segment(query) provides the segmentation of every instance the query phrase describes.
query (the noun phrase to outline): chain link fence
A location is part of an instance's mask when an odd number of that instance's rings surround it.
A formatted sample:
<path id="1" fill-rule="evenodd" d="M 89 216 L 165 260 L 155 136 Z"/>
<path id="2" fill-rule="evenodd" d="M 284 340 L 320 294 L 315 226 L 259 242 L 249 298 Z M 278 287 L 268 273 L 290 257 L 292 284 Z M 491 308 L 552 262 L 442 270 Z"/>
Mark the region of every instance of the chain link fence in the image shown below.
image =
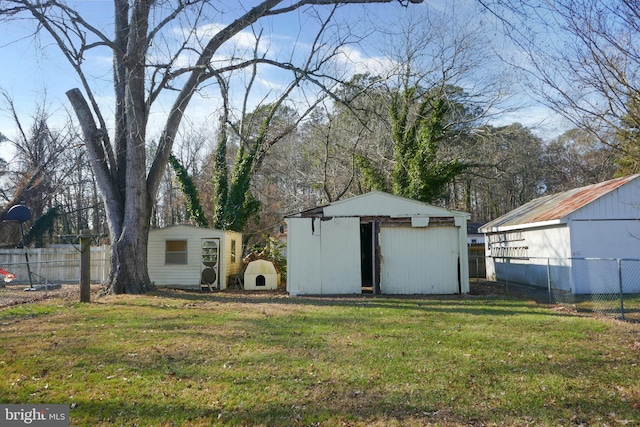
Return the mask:
<path id="1" fill-rule="evenodd" d="M 556 304 L 568 305 L 575 309 L 611 315 L 626 320 L 640 322 L 640 259 L 606 258 L 537 258 L 470 256 L 470 265 L 485 265 L 484 275 L 487 280 L 497 281 L 505 286 L 505 291 L 516 290 L 527 292 L 537 299 Z M 470 277 L 478 279 L 483 278 L 480 268 L 470 269 Z"/>
<path id="2" fill-rule="evenodd" d="M 470 279 L 499 282 L 507 292 L 514 291 L 526 292 L 538 300 L 556 304 L 568 305 L 577 310 L 589 311 L 610 315 L 626 320 L 640 322 L 640 259 L 604 258 L 551 258 L 489 257 L 471 254 L 469 258 Z M 0 251 L 0 266 L 16 275 L 16 279 L 9 283 L 0 282 L 0 300 L 8 298 L 10 290 L 22 289 L 30 285 L 29 270 L 32 284 L 79 284 L 79 252 L 73 248 L 46 250 L 29 250 L 29 269 L 25 261 L 24 250 Z M 91 247 L 91 282 L 104 283 L 108 275 L 108 247 Z"/>

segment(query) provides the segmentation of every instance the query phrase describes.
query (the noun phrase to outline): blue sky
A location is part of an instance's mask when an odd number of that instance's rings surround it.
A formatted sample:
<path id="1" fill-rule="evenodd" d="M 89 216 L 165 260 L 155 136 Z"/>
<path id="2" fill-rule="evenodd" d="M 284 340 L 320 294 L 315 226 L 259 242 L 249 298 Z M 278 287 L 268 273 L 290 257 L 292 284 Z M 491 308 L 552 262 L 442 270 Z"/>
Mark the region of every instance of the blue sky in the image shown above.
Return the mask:
<path id="1" fill-rule="evenodd" d="M 37 106 L 43 103 L 51 116 L 51 126 L 62 126 L 67 119 L 68 104 L 64 92 L 80 85 L 78 78 L 48 37 L 33 39 L 34 24 L 28 20 L 2 24 L 4 29 L 0 34 L 0 56 L 1 60 L 0 86 L 13 100 L 23 125 L 29 126 Z M 385 43 L 382 33 L 373 34 L 372 29 L 375 24 L 381 31 L 396 28 L 398 20 L 429 13 L 452 13 L 452 8 L 447 1 L 427 1 L 423 4 L 410 6 L 406 9 L 397 4 L 352 5 L 339 8 L 336 31 L 345 35 L 347 25 L 353 26 L 353 34 L 372 33 L 368 38 L 359 43 L 349 44 L 335 65 L 341 67 L 344 73 L 383 69 L 389 62 L 382 47 Z M 305 16 L 294 12 L 261 24 L 265 27 L 262 48 L 284 60 L 304 52 L 315 33 L 310 30 L 314 23 Z M 511 100 L 513 104 L 526 105 L 526 108 L 497 116 L 491 122 L 496 125 L 509 124 L 516 121 L 529 126 L 545 124 L 536 131 L 544 136 L 556 136 L 563 128 L 556 115 L 522 93 Z M 107 50 L 88 54 L 85 59 L 92 82 L 99 88 L 98 94 L 106 109 L 110 111 L 112 92 L 110 84 L 111 73 L 110 66 L 111 59 Z M 103 0 L 76 1 L 77 7 L 86 20 L 108 33 L 111 29 L 112 1 Z M 216 89 L 204 91 L 202 97 L 196 97 L 189 106 L 187 123 L 194 125 L 205 124 L 216 116 Z M 289 81 L 288 77 L 270 70 L 262 73 L 257 83 L 254 102 L 279 90 Z M 246 1 L 224 1 L 229 9 L 223 14 L 214 16 L 209 24 L 212 31 L 238 16 L 237 11 L 248 6 Z M 3 98 L 0 102 L 0 133 L 10 137 L 15 135 L 17 128 L 8 113 Z M 453 13 L 460 15 L 469 14 L 487 20 L 488 16 L 475 14 L 473 0 L 457 1 Z M 252 34 L 245 32 L 236 37 L 233 46 L 236 56 L 252 46 Z M 161 123 L 162 111 L 171 104 L 168 99 L 157 105 L 155 115 Z M 222 60 L 232 54 L 231 45 L 221 51 L 217 59 Z M 7 143 L 0 145 L 0 155 L 6 158 Z M 508 49 L 502 42 L 496 37 L 496 47 Z M 291 46 L 296 46 L 295 54 L 291 53 Z M 328 8 L 319 8 L 326 15 Z M 240 98 L 239 87 L 234 94 Z M 207 29 L 201 26 L 200 31 L 204 33 Z"/>

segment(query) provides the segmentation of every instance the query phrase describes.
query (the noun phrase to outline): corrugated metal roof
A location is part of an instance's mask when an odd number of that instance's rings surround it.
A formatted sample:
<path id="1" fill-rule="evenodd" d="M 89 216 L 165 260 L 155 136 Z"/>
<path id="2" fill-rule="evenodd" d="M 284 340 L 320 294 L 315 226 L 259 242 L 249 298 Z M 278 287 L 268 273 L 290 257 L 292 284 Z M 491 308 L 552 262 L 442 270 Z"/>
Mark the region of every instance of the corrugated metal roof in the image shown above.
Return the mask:
<path id="1" fill-rule="evenodd" d="M 564 192 L 542 197 L 531 201 L 484 225 L 480 228 L 485 232 L 500 227 L 505 227 L 559 220 L 567 216 L 612 191 L 632 181 L 640 176 L 640 175 L 634 175 L 615 179 L 600 183 L 574 189 Z"/>

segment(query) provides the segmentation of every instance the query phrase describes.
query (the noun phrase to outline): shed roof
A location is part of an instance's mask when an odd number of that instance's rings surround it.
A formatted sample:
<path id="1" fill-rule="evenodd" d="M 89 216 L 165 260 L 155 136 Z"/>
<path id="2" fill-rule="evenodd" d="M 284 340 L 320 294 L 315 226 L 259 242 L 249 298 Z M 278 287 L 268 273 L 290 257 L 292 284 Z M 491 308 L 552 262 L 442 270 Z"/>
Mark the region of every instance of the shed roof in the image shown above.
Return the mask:
<path id="1" fill-rule="evenodd" d="M 277 271 L 273 263 L 270 261 L 262 259 L 258 259 L 248 263 L 244 274 L 277 274 Z"/>
<path id="2" fill-rule="evenodd" d="M 481 232 L 504 231 L 511 228 L 521 228 L 525 225 L 532 226 L 537 226 L 555 223 L 562 223 L 566 217 L 607 194 L 628 183 L 638 178 L 640 174 L 636 174 L 570 190 L 564 192 L 546 196 L 535 199 L 480 227 Z"/>
<path id="3" fill-rule="evenodd" d="M 326 205 L 315 207 L 298 213 L 287 215 L 287 218 L 304 217 L 334 217 L 377 216 L 404 217 L 435 216 L 452 217 L 470 217 L 468 213 L 442 208 L 418 201 L 378 191 L 374 191 L 364 194 L 330 203 Z"/>
<path id="4" fill-rule="evenodd" d="M 150 234 L 170 234 L 183 233 L 200 234 L 205 233 L 201 236 L 206 238 L 206 234 L 222 235 L 228 232 L 224 230 L 210 228 L 200 227 L 195 225 L 189 224 L 174 224 L 163 227 L 150 229 Z"/>

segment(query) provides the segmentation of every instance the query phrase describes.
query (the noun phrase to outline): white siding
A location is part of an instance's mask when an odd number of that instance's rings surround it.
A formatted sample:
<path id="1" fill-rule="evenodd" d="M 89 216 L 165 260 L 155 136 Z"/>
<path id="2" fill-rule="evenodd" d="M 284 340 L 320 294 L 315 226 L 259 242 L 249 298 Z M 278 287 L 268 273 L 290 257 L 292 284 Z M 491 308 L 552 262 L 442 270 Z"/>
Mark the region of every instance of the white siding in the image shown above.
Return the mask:
<path id="1" fill-rule="evenodd" d="M 557 220 L 564 224 L 540 227 L 530 224 L 521 224 L 518 228 L 534 227 L 527 229 L 517 229 L 514 225 L 509 233 L 520 233 L 523 241 L 522 245 L 527 247 L 526 258 L 520 259 L 490 258 L 487 263 L 487 277 L 544 287 L 548 285 L 548 277 L 553 288 L 578 293 L 617 292 L 617 262 L 614 258 L 637 258 L 640 253 L 640 179 L 635 175 L 630 181 L 608 192 L 573 212 Z M 633 283 L 630 293 L 640 289 L 640 284 Z M 602 258 L 610 260 L 593 260 L 596 258 Z M 487 241 L 486 248 L 493 244 Z M 579 197 L 574 203 L 581 203 Z M 493 234 L 487 234 L 489 241 Z"/>
<path id="2" fill-rule="evenodd" d="M 186 225 L 177 225 L 153 230 L 149 233 L 148 252 L 148 265 L 150 279 L 158 286 L 171 286 L 200 289 L 202 265 L 201 261 L 202 253 L 202 239 L 220 239 L 220 252 L 219 257 L 221 261 L 219 273 L 219 282 L 221 290 L 227 287 L 227 277 L 235 273 L 241 260 L 241 234 L 221 231 L 214 229 L 209 229 Z M 187 249 L 188 263 L 184 265 L 165 264 L 165 248 L 167 240 L 187 240 Z M 236 263 L 231 264 L 229 251 L 230 245 L 227 241 L 227 236 L 234 236 L 238 241 Z"/>
<path id="3" fill-rule="evenodd" d="M 628 219 L 636 219 L 640 218 L 640 179 L 636 179 L 608 193 L 578 210 L 567 217 L 571 220 L 599 220 Z"/>
<path id="4" fill-rule="evenodd" d="M 360 218 L 336 218 L 326 221 L 321 221 L 321 231 L 322 239 L 321 248 L 322 278 L 322 286 L 319 293 L 326 294 L 353 294 L 362 292 L 360 244 Z"/>
<path id="5" fill-rule="evenodd" d="M 529 257 L 539 257 L 566 258 L 571 256 L 571 252 L 570 235 L 568 227 L 564 225 L 552 226 L 540 229 L 526 230 L 522 231 L 522 235 L 524 243 L 529 248 Z"/>
<path id="6" fill-rule="evenodd" d="M 323 219 L 304 217 L 305 212 L 288 218 L 288 263 L 287 290 L 292 295 L 315 294 L 358 294 L 362 292 L 360 217 L 376 217 L 384 224 L 385 218 L 407 218 L 413 226 L 383 226 L 380 234 L 381 270 L 381 292 L 395 294 L 423 294 L 430 293 L 449 294 L 469 291 L 466 239 L 466 224 L 469 214 L 436 207 L 412 200 L 379 192 L 373 192 L 336 202 L 305 214 L 323 214 Z M 453 218 L 455 226 L 440 226 L 432 219 L 441 217 Z M 458 261 L 460 257 L 460 273 Z"/>
<path id="7" fill-rule="evenodd" d="M 495 243 L 490 243 L 495 233 L 487 236 L 487 248 L 491 245 L 492 249 L 486 251 L 491 257 L 487 259 L 486 267 L 487 271 L 487 278 L 542 287 L 548 287 L 548 275 L 555 289 L 570 290 L 571 242 L 569 227 L 563 224 L 541 228 L 509 231 L 504 233 L 496 233 L 504 240 L 507 234 L 507 242 L 501 246 L 526 248 L 526 251 L 517 254 L 521 259 L 509 259 L 496 257 Z M 507 253 L 506 256 L 513 256 Z"/>
<path id="8" fill-rule="evenodd" d="M 318 294 L 348 294 L 361 293 L 360 252 L 359 218 L 334 218 L 330 220 L 325 220 L 306 218 L 293 218 L 288 220 L 288 252 L 287 291 L 293 295 Z"/>
<path id="9" fill-rule="evenodd" d="M 148 266 L 150 279 L 158 286 L 175 286 L 199 288 L 200 284 L 201 262 L 201 237 L 221 237 L 219 233 L 215 236 L 205 236 L 202 229 L 194 227 L 174 226 L 151 231 L 149 235 L 148 254 Z M 172 240 L 187 240 L 187 264 L 181 265 L 165 263 L 165 256 L 166 242 Z"/>
<path id="10" fill-rule="evenodd" d="M 572 256 L 577 257 L 620 258 L 640 258 L 640 220 L 630 220 L 628 221 L 573 221 L 570 226 L 571 230 Z"/>
<path id="11" fill-rule="evenodd" d="M 572 260 L 573 269 L 572 280 L 572 292 L 577 294 L 606 293 L 619 293 L 618 263 L 617 259 L 640 258 L 640 220 L 603 220 L 601 221 L 574 221 L 570 223 L 571 232 L 572 254 L 576 259 Z M 622 260 L 623 266 L 623 283 L 624 293 L 640 293 L 640 283 L 634 274 L 628 275 L 630 263 Z M 593 258 L 586 261 L 580 258 Z"/>
<path id="12" fill-rule="evenodd" d="M 380 238 L 380 244 L 382 252 L 381 277 L 381 293 L 386 294 L 453 294 L 459 292 L 458 271 L 459 243 L 459 231 L 457 227 L 432 227 L 420 228 L 398 227 L 381 227 Z"/>
<path id="13" fill-rule="evenodd" d="M 287 220 L 288 231 L 287 268 L 287 291 L 292 295 L 316 294 L 320 293 L 322 280 L 321 269 L 321 240 L 319 235 L 314 235 L 312 229 L 320 226 L 320 220 L 309 218 L 296 218 Z"/>

